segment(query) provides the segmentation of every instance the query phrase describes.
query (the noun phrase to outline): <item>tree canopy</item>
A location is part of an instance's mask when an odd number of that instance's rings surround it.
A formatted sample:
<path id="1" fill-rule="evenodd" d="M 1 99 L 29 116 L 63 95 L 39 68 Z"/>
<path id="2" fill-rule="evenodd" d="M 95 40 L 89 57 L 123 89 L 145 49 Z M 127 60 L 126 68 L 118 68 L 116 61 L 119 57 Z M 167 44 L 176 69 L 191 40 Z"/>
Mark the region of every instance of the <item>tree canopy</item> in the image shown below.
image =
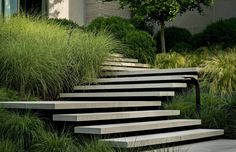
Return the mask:
<path id="1" fill-rule="evenodd" d="M 175 18 L 178 14 L 182 14 L 188 11 L 198 10 L 197 11 L 201 14 L 205 6 L 210 6 L 213 4 L 214 0 L 114 0 L 119 2 L 122 8 L 125 6 L 130 8 L 130 9 L 135 15 L 140 17 L 144 19 L 146 21 L 153 23 L 157 23 L 161 25 L 161 48 L 162 52 L 166 52 L 165 43 L 165 36 L 164 32 L 165 26 L 165 21 L 169 21 Z M 113 0 L 102 0 L 105 1 L 115 1 Z"/>

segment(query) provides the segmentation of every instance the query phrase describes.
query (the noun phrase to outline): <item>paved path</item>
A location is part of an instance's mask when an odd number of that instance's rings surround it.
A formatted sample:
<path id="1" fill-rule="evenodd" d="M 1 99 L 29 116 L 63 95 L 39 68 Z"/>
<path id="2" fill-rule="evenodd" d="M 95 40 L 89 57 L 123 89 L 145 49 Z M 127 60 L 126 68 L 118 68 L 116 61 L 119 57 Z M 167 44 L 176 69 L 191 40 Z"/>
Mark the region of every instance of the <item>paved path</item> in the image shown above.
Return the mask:
<path id="1" fill-rule="evenodd" d="M 188 145 L 190 146 L 186 146 L 183 148 L 187 148 L 188 152 L 236 152 L 236 140 L 224 140 L 223 139 L 219 140 L 211 141 L 199 143 Z"/>
<path id="2" fill-rule="evenodd" d="M 156 152 L 236 152 L 236 140 L 218 139 L 220 140 L 216 140 L 210 141 L 202 142 L 194 144 L 187 145 L 169 149 L 153 151 Z"/>

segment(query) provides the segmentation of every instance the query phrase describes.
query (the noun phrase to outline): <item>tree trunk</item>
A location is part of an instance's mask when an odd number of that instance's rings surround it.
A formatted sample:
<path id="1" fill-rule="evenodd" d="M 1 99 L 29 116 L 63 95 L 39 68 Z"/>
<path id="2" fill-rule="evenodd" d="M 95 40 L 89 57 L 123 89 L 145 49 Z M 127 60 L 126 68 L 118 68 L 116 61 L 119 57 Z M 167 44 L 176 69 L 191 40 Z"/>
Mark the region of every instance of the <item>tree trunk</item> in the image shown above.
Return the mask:
<path id="1" fill-rule="evenodd" d="M 165 38 L 165 25 L 164 21 L 161 21 L 161 49 L 162 53 L 166 53 L 166 49 Z"/>

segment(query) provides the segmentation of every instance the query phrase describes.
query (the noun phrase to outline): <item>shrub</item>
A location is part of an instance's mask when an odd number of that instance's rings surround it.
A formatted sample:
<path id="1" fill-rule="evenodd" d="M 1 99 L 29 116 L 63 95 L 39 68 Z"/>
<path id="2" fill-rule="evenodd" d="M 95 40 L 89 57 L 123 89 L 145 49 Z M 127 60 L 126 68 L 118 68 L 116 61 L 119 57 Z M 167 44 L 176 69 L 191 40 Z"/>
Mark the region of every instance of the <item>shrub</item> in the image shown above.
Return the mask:
<path id="1" fill-rule="evenodd" d="M 128 50 L 127 50 L 122 53 L 126 56 L 139 59 L 141 63 L 142 62 L 152 62 L 155 55 L 155 43 L 152 37 L 147 33 L 143 31 L 129 31 L 131 32 L 127 32 L 126 36 L 121 40 L 128 46 Z"/>
<path id="2" fill-rule="evenodd" d="M 165 29 L 165 35 L 166 45 L 166 49 L 169 50 L 173 49 L 177 44 L 182 43 L 189 43 L 192 36 L 190 32 L 187 29 L 175 27 L 169 27 Z M 157 50 L 160 50 L 161 45 L 160 40 L 160 31 L 156 34 L 155 38 L 157 46 Z"/>
<path id="3" fill-rule="evenodd" d="M 180 54 L 175 52 L 170 52 L 172 53 L 161 53 L 156 55 L 156 58 L 154 64 L 155 67 L 163 69 L 166 68 L 177 68 L 186 67 L 187 61 L 184 56 Z"/>
<path id="4" fill-rule="evenodd" d="M 3 88 L 0 88 L 0 101 L 39 101 L 41 100 L 36 97 L 34 97 L 27 95 L 22 96 L 22 95 L 15 91 Z"/>
<path id="5" fill-rule="evenodd" d="M 146 21 L 140 17 L 136 16 L 134 16 L 131 20 L 131 22 L 135 27 L 137 29 L 148 32 L 150 35 L 153 35 L 154 26 L 155 25 Z"/>
<path id="6" fill-rule="evenodd" d="M 56 98 L 58 94 L 64 90 L 66 91 L 79 83 L 89 82 L 95 78 L 99 74 L 100 66 L 110 51 L 117 47 L 117 42 L 109 35 L 102 33 L 97 34 L 96 36 L 92 33 L 86 33 L 80 30 L 76 30 L 70 31 L 57 25 L 48 23 L 48 21 L 33 19 L 25 17 L 15 17 L 1 24 L 0 29 L 0 82 L 2 86 L 15 90 L 23 94 L 29 94 L 37 96 L 48 97 L 49 99 Z"/>
<path id="7" fill-rule="evenodd" d="M 118 51 L 118 52 L 123 54 L 127 56 L 128 57 L 136 58 L 140 60 L 142 62 L 152 62 L 154 57 L 155 47 L 155 42 L 154 42 L 152 37 L 147 33 L 146 32 L 137 30 L 134 26 L 129 20 L 123 19 L 119 17 L 111 17 L 107 18 L 99 17 L 92 21 L 91 24 L 86 28 L 90 31 L 94 31 L 95 33 L 106 30 L 111 33 L 126 46 Z"/>
<path id="8" fill-rule="evenodd" d="M 52 132 L 48 132 L 42 131 L 36 139 L 36 143 L 32 146 L 32 151 L 39 152 L 77 152 L 79 151 L 77 146 L 76 145 L 74 140 L 70 135 L 70 134 L 63 132 L 59 134 L 54 131 Z"/>
<path id="9" fill-rule="evenodd" d="M 212 93 L 218 93 L 222 95 L 227 94 L 229 94 L 234 93 L 232 92 L 236 90 L 236 49 L 233 49 L 224 53 L 218 53 L 218 54 L 211 57 L 203 63 L 203 79 L 204 79 L 211 83 L 211 85 L 210 89 Z"/>
<path id="10" fill-rule="evenodd" d="M 123 38 L 126 34 L 128 32 L 135 29 L 134 25 L 132 25 L 130 21 L 122 18 L 113 16 L 113 17 L 106 18 L 102 17 L 99 17 L 95 19 L 88 25 L 87 30 L 95 32 L 103 31 L 104 29 L 112 33 L 115 37 L 119 39 Z"/>
<path id="11" fill-rule="evenodd" d="M 21 147 L 25 149 L 28 149 L 32 142 L 33 138 L 35 138 L 38 134 L 38 132 L 44 129 L 44 123 L 38 118 L 37 118 L 36 114 L 34 114 L 30 112 L 21 113 L 19 112 L 14 112 L 5 115 L 7 119 L 5 119 L 2 123 L 1 121 L 0 129 L 1 135 L 2 135 L 4 139 L 10 139 L 18 146 L 16 147 Z"/>
<path id="12" fill-rule="evenodd" d="M 180 43 L 175 44 L 173 48 L 171 49 L 177 52 L 180 52 L 189 51 L 193 48 L 192 47 L 189 43 L 184 42 L 180 42 Z"/>
<path id="13" fill-rule="evenodd" d="M 236 18 L 232 18 L 230 19 L 222 20 L 212 24 L 208 26 L 207 27 L 204 31 L 203 34 L 203 39 L 205 43 L 202 45 L 207 45 L 220 44 L 224 46 L 225 47 L 229 47 L 236 46 Z"/>

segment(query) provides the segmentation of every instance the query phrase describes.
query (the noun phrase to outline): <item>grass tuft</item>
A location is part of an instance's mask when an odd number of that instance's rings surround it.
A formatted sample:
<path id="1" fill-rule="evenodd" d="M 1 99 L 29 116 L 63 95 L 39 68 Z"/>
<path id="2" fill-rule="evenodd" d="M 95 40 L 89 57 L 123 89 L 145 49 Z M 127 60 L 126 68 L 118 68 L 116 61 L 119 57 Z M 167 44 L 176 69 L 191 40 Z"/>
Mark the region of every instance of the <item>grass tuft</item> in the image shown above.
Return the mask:
<path id="1" fill-rule="evenodd" d="M 44 123 L 34 114 L 30 112 L 23 112 L 25 113 L 15 112 L 10 113 L 8 112 L 1 112 L 1 116 L 0 118 L 4 116 L 4 119 L 1 119 L 0 131 L 2 138 L 7 139 L 11 139 L 11 141 L 15 143 L 17 147 L 22 147 L 20 148 L 28 149 L 32 142 L 32 139 L 38 135 L 38 132 L 44 129 Z"/>
<path id="2" fill-rule="evenodd" d="M 222 95 L 228 94 L 232 94 L 236 89 L 236 49 L 232 49 L 230 52 L 224 53 L 220 53 L 211 57 L 203 63 L 203 78 L 211 83 L 211 90 L 209 90 L 213 93 L 219 93 Z"/>
<path id="3" fill-rule="evenodd" d="M 8 140 L 4 139 L 6 140 L 0 140 L 0 151 L 3 152 L 21 152 L 21 150 L 17 147 L 16 146 L 12 141 Z"/>
<path id="4" fill-rule="evenodd" d="M 77 145 L 76 145 L 74 140 L 70 135 L 70 134 L 65 132 L 57 133 L 55 132 L 57 131 L 50 132 L 42 131 L 36 139 L 35 138 L 36 142 L 32 147 L 32 151 L 39 152 L 77 152 L 79 151 Z"/>
<path id="5" fill-rule="evenodd" d="M 98 33 L 97 35 L 77 29 L 70 30 L 54 23 L 51 23 L 45 20 L 41 20 L 28 17 L 21 16 L 12 18 L 5 22 L 0 22 L 0 82 L 2 86 L 15 90 L 23 94 L 28 94 L 36 96 L 41 96 L 45 98 L 56 98 L 60 92 L 70 90 L 75 85 L 82 83 L 90 82 L 99 75 L 100 70 L 100 66 L 110 51 L 118 47 L 118 43 L 110 35 L 103 33 Z"/>

